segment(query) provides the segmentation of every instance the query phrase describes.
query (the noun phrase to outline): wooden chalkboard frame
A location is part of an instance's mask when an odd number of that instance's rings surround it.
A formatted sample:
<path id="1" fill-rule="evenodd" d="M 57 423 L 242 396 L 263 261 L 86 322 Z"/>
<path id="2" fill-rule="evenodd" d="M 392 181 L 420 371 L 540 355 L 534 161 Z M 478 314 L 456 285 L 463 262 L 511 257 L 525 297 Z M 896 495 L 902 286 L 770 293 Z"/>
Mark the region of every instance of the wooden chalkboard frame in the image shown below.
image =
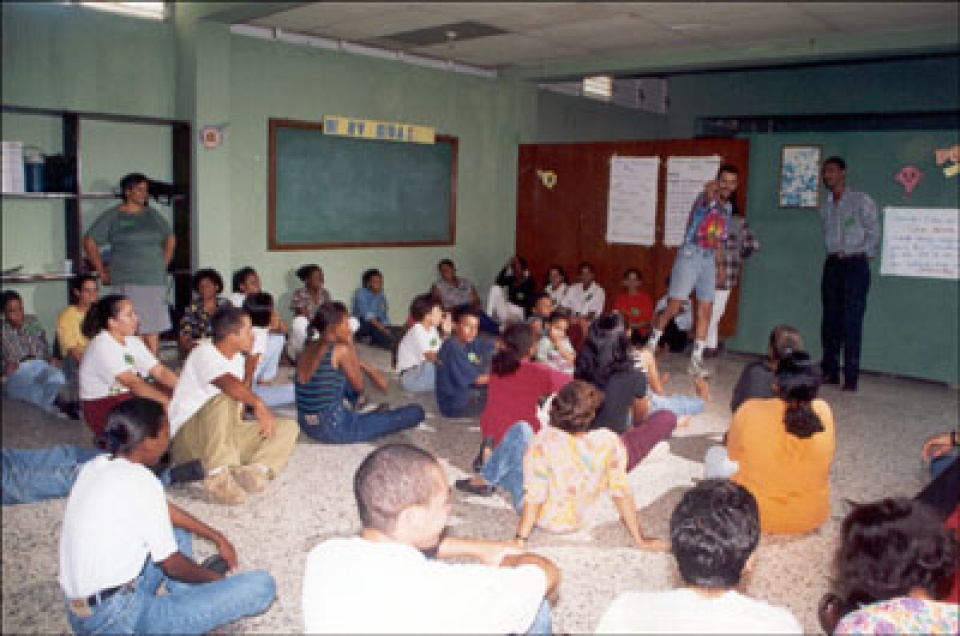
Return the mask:
<path id="1" fill-rule="evenodd" d="M 451 150 L 450 199 L 448 209 L 448 235 L 442 239 L 364 242 L 311 242 L 295 243 L 277 240 L 277 181 L 276 177 L 277 157 L 276 132 L 282 128 L 293 128 L 313 130 L 322 135 L 323 127 L 322 123 L 276 118 L 270 118 L 269 122 L 268 247 L 268 251 L 294 251 L 318 249 L 342 249 L 380 247 L 440 246 L 456 244 L 456 214 L 459 142 L 457 137 L 448 135 L 436 135 L 436 143 L 450 144 Z"/>

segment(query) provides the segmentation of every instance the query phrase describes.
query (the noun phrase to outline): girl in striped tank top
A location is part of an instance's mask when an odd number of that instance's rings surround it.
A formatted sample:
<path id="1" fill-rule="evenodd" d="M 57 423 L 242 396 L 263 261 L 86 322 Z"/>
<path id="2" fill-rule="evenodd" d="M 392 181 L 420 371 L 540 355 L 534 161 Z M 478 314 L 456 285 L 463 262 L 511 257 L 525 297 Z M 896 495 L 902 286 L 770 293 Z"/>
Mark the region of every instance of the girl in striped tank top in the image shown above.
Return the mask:
<path id="1" fill-rule="evenodd" d="M 321 304 L 308 328 L 308 342 L 298 361 L 295 379 L 295 390 L 298 424 L 306 434 L 319 441 L 329 443 L 350 443 L 367 441 L 415 426 L 426 417 L 421 406 L 413 404 L 392 409 L 386 408 L 363 413 L 352 406 L 363 401 L 364 373 L 383 391 L 387 392 L 387 383 L 381 373 L 361 360 L 354 345 L 348 310 L 342 302 Z"/>

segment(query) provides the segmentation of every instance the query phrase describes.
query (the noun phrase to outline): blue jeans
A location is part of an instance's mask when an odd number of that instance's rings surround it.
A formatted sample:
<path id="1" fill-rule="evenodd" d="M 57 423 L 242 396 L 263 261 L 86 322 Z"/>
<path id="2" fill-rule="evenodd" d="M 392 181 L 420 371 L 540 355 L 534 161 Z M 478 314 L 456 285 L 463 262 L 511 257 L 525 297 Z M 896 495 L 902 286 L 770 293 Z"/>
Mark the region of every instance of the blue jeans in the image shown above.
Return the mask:
<path id="1" fill-rule="evenodd" d="M 8 375 L 5 385 L 5 391 L 9 397 L 29 402 L 49 411 L 53 408 L 54 402 L 61 387 L 65 384 L 66 380 L 62 371 L 43 360 L 34 359 L 21 362 L 16 371 Z"/>
<path id="2" fill-rule="evenodd" d="M 483 466 L 482 475 L 485 481 L 489 484 L 498 486 L 510 492 L 516 511 L 520 512 L 522 508 L 524 490 L 523 485 L 523 457 L 534 435 L 531 425 L 524 421 L 519 421 L 509 429 Z"/>
<path id="3" fill-rule="evenodd" d="M 92 616 L 78 617 L 72 613 L 67 599 L 67 616 L 75 634 L 201 634 L 239 618 L 262 613 L 270 606 L 276 594 L 274 578 L 265 571 L 239 573 L 218 581 L 201 584 L 187 584 L 170 579 L 156 563 L 149 559 L 137 579 L 135 592 L 118 592 L 92 608 Z M 174 528 L 179 551 L 189 558 L 192 554 L 191 537 L 189 533 L 179 528 Z M 157 588 L 165 581 L 169 594 L 157 595 Z"/>
<path id="4" fill-rule="evenodd" d="M 2 469 L 2 505 L 26 503 L 67 496 L 71 489 L 83 464 L 103 452 L 96 449 L 70 445 L 61 445 L 48 448 L 33 450 L 9 449 L 3 447 L 0 457 Z"/>
<path id="5" fill-rule="evenodd" d="M 931 480 L 934 480 L 949 467 L 952 462 L 960 458 L 960 454 L 955 447 L 954 449 L 938 457 L 933 458 L 930 462 L 929 469 Z"/>
<path id="6" fill-rule="evenodd" d="M 714 298 L 716 281 L 715 257 L 714 250 L 693 245 L 683 244 L 677 252 L 670 278 L 669 297 L 676 299 L 685 300 L 689 298 L 692 291 L 696 292 L 697 301 L 712 302 Z"/>
<path id="7" fill-rule="evenodd" d="M 373 345 L 389 351 L 397 342 L 400 331 L 398 327 L 386 326 L 390 335 L 385 334 L 370 322 L 363 319 L 359 319 L 360 325 L 355 335 L 355 340 L 359 340 L 368 337 Z"/>
<path id="8" fill-rule="evenodd" d="M 0 485 L 0 497 L 3 505 L 29 503 L 54 498 L 62 498 L 68 496 L 84 463 L 104 452 L 94 448 L 71 445 L 61 445 L 52 447 L 39 449 L 0 449 L 0 458 L 2 474 Z M 171 481 L 170 468 L 166 468 L 158 476 L 164 487 L 168 487 Z"/>
<path id="9" fill-rule="evenodd" d="M 552 623 L 551 608 L 548 601 L 544 599 L 533 622 L 525 634 L 534 635 L 548 635 L 552 634 Z"/>
<path id="10" fill-rule="evenodd" d="M 295 392 L 294 385 L 291 383 L 272 385 L 261 385 L 254 382 L 253 387 L 253 392 L 269 407 L 273 407 L 295 403 Z"/>
<path id="11" fill-rule="evenodd" d="M 672 411 L 678 418 L 690 415 L 696 415 L 703 411 L 705 407 L 704 401 L 700 397 L 680 394 L 666 396 L 653 393 L 649 393 L 649 400 L 650 407 L 649 412 L 651 414 L 657 411 L 664 410 Z"/>
<path id="12" fill-rule="evenodd" d="M 254 373 L 254 383 L 261 381 L 272 381 L 277 375 L 280 358 L 283 352 L 285 343 L 285 337 L 281 334 L 273 333 L 269 333 L 265 352 L 261 355 Z"/>
<path id="13" fill-rule="evenodd" d="M 410 392 L 430 392 L 435 391 L 436 365 L 428 360 L 424 360 L 423 362 L 416 366 L 403 371 L 400 377 L 400 382 L 404 390 Z"/>
<path id="14" fill-rule="evenodd" d="M 339 401 L 318 414 L 304 413 L 298 409 L 298 422 L 302 431 L 319 442 L 341 444 L 364 442 L 416 426 L 425 419 L 425 412 L 421 406 L 413 404 L 378 412 L 359 414 Z"/>

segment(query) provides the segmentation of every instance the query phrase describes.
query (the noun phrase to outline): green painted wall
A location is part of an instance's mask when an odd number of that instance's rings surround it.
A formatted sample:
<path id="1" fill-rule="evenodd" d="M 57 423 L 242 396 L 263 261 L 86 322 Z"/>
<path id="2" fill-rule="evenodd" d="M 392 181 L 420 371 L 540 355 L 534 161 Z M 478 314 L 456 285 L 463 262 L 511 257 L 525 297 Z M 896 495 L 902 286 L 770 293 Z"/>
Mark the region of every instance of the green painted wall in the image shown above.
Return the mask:
<path id="1" fill-rule="evenodd" d="M 747 261 L 744 272 L 737 336 L 728 343 L 733 349 L 760 352 L 765 351 L 768 332 L 777 323 L 792 324 L 802 331 L 807 347 L 817 360 L 820 354 L 820 283 L 825 251 L 817 210 L 778 209 L 778 174 L 782 144 L 820 144 L 825 156 L 839 155 L 847 159 L 847 184 L 872 195 L 881 211 L 886 207 L 959 208 L 958 177 L 947 178 L 935 163 L 934 150 L 959 144 L 958 131 L 899 131 L 895 132 L 869 132 L 768 134 L 751 136 L 750 179 L 747 218 L 763 244 L 760 252 Z M 958 282 L 880 275 L 880 258 L 871 262 L 871 281 L 864 327 L 862 368 L 957 384 L 960 346 L 958 339 Z M 893 177 L 905 165 L 915 165 L 925 174 L 909 199 L 904 196 L 904 189 Z"/>
<path id="2" fill-rule="evenodd" d="M 460 273 L 485 290 L 514 245 L 517 147 L 531 110 L 526 91 L 506 82 L 421 68 L 398 62 L 373 59 L 241 36 L 231 38 L 229 127 L 226 140 L 230 156 L 232 257 L 231 268 L 255 262 L 267 288 L 280 295 L 285 306 L 293 289 L 300 284 L 291 273 L 302 263 L 317 262 L 325 269 L 327 285 L 336 299 L 349 299 L 366 267 L 377 267 L 384 271 L 392 319 L 403 321 L 411 296 L 426 291 L 436 276 L 435 265 L 440 258 L 453 257 Z M 318 122 L 326 114 L 428 125 L 440 133 L 459 137 L 457 244 L 449 247 L 354 249 L 284 252 L 267 252 L 268 120 L 271 116 Z"/>
<path id="3" fill-rule="evenodd" d="M 537 99 L 536 139 L 538 143 L 623 140 L 621 139 L 656 139 L 661 137 L 667 119 L 665 115 L 643 112 L 586 98 L 566 95 L 540 89 Z"/>
<path id="4" fill-rule="evenodd" d="M 695 136 L 697 117 L 792 115 L 796 114 L 873 113 L 947 110 L 960 108 L 960 57 L 923 59 L 776 70 L 770 70 L 675 76 L 669 79 L 669 111 L 663 134 L 670 138 L 683 138 Z"/>

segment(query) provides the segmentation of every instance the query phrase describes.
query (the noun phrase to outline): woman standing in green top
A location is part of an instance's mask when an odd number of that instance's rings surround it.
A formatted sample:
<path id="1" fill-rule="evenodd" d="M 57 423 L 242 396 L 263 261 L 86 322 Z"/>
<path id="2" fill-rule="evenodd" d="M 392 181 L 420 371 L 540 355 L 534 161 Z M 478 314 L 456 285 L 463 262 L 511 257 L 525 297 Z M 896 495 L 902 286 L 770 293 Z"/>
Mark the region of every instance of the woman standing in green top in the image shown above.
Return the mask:
<path id="1" fill-rule="evenodd" d="M 132 173 L 125 176 L 120 183 L 124 202 L 103 212 L 85 235 L 83 243 L 88 258 L 98 273 L 103 284 L 112 286 L 112 292 L 127 296 L 133 303 L 140 320 L 139 335 L 154 355 L 158 353 L 159 335 L 171 327 L 167 297 L 166 270 L 174 254 L 175 238 L 168 223 L 157 211 L 147 205 L 149 180 L 144 174 Z M 111 256 L 109 268 L 104 265 L 99 249 L 102 244 L 111 244 Z"/>

